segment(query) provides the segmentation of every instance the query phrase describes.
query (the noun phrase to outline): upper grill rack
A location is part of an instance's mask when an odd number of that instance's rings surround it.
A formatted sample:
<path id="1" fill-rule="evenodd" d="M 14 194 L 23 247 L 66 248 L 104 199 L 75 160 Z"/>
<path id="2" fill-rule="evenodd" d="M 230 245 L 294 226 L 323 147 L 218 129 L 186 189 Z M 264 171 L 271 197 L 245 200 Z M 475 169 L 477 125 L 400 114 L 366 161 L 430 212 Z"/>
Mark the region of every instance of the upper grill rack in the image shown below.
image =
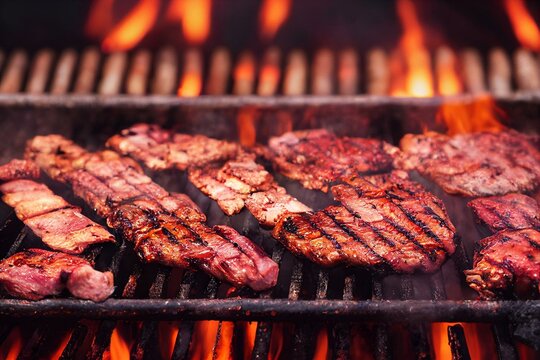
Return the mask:
<path id="1" fill-rule="evenodd" d="M 56 52 L 50 49 L 43 49 L 31 54 L 24 50 L 19 49 L 6 53 L 0 50 L 0 93 L 63 94 L 89 94 L 112 95 L 120 94 L 139 95 L 172 95 L 177 93 L 184 96 L 233 94 L 238 95 L 353 95 L 357 94 L 380 95 L 389 95 L 392 81 L 390 55 L 382 49 L 374 49 L 363 55 L 352 49 L 337 51 L 321 49 L 310 56 L 301 50 L 285 52 L 277 48 L 269 48 L 259 56 L 248 50 L 234 56 L 225 47 L 208 52 L 195 49 L 189 49 L 180 53 L 169 46 L 154 53 L 146 49 L 105 54 L 92 46 L 79 52 L 73 49 Z M 526 49 L 518 49 L 512 55 L 497 47 L 484 56 L 474 49 L 466 49 L 459 52 L 443 47 L 436 50 L 432 57 L 432 72 L 436 88 L 442 71 L 452 64 L 456 64 L 463 86 L 463 93 L 477 94 L 488 91 L 499 97 L 507 96 L 516 91 L 540 91 L 540 58 Z"/>

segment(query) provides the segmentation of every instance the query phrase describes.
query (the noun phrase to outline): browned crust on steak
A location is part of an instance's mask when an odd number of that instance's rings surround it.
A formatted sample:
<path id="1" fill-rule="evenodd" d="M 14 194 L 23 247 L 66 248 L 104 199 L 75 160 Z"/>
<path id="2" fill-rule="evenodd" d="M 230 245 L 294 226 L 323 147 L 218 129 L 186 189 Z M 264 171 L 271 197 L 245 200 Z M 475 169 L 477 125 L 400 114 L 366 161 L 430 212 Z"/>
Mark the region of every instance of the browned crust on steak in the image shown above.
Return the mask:
<path id="1" fill-rule="evenodd" d="M 0 166 L 0 181 L 8 181 L 20 179 L 35 179 L 39 178 L 40 174 L 39 168 L 33 161 L 15 159 L 5 164 Z"/>

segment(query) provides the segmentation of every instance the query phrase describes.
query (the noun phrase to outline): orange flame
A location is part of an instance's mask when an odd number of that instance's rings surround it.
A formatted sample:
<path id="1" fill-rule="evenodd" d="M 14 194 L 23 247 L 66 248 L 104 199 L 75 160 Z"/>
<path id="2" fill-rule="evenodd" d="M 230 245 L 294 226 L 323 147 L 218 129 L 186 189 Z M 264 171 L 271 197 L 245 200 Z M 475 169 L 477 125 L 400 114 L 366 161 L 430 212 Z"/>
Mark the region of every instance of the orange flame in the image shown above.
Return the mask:
<path id="1" fill-rule="evenodd" d="M 251 359 L 251 355 L 253 351 L 258 323 L 254 322 L 245 322 L 244 325 L 244 334 L 245 332 L 244 341 L 244 359 Z"/>
<path id="2" fill-rule="evenodd" d="M 319 332 L 317 338 L 317 340 L 315 350 L 313 358 L 315 360 L 326 360 L 328 356 L 328 331 L 326 328 L 322 328 Z"/>
<path id="3" fill-rule="evenodd" d="M 194 360 L 198 359 L 203 360 L 217 359 L 224 360 L 233 358 L 232 349 L 232 338 L 234 327 L 234 323 L 230 322 L 210 321 L 200 321 L 195 324 L 190 354 L 190 358 Z M 220 331 L 219 338 L 218 335 L 218 331 Z"/>
<path id="4" fill-rule="evenodd" d="M 524 0 L 505 0 L 504 4 L 508 13 L 515 34 L 521 45 L 532 50 L 540 51 L 540 30 L 538 26 L 528 10 Z"/>
<path id="5" fill-rule="evenodd" d="M 470 101 L 462 100 L 450 100 L 444 103 L 440 108 L 437 114 L 437 121 L 443 123 L 447 126 L 449 135 L 477 132 L 480 131 L 501 131 L 505 127 L 499 122 L 498 117 L 504 117 L 504 112 L 497 107 L 493 98 L 488 95 L 482 95 L 476 97 Z"/>
<path id="6" fill-rule="evenodd" d="M 172 0 L 167 11 L 167 18 L 172 21 L 181 22 L 183 34 L 187 41 L 192 44 L 201 44 L 207 39 L 210 31 L 211 18 L 212 0 Z"/>
<path id="7" fill-rule="evenodd" d="M 85 34 L 92 38 L 100 38 L 110 31 L 112 28 L 114 23 L 113 18 L 113 10 L 114 0 L 94 0 L 90 9 L 89 14 L 87 21 L 85 25 Z"/>
<path id="8" fill-rule="evenodd" d="M 110 360 L 126 360 L 130 358 L 130 350 L 134 342 L 134 337 L 132 329 L 128 324 L 124 323 L 118 323 L 112 332 L 109 349 Z"/>
<path id="9" fill-rule="evenodd" d="M 16 360 L 23 347 L 22 333 L 19 328 L 15 328 L 6 339 L 3 343 L 0 349 L 0 359 L 11 360 Z"/>
<path id="10" fill-rule="evenodd" d="M 261 8 L 259 17 L 260 21 L 260 30 L 261 37 L 267 40 L 274 38 L 274 37 L 289 15 L 291 6 L 291 0 L 264 0 Z"/>
<path id="11" fill-rule="evenodd" d="M 444 47 L 439 50 L 438 55 L 437 70 L 438 92 L 441 95 L 445 96 L 452 95 L 456 95 L 462 92 L 462 85 L 456 69 L 457 69 L 457 60 L 454 54 L 450 49 Z"/>
<path id="12" fill-rule="evenodd" d="M 61 357 L 64 350 L 69 342 L 70 339 L 72 335 L 73 331 L 70 330 L 65 333 L 59 344 L 57 348 L 54 352 L 50 357 L 51 360 L 57 360 Z"/>
<path id="13" fill-rule="evenodd" d="M 114 51 L 129 50 L 138 44 L 150 30 L 155 23 L 157 18 L 160 6 L 160 0 L 140 0 L 134 7 L 112 30 L 105 38 L 102 43 L 102 48 L 106 51 L 110 52 Z"/>
<path id="14" fill-rule="evenodd" d="M 161 359 L 171 359 L 176 341 L 179 331 L 179 324 L 174 322 L 160 322 L 158 326 L 158 332 L 160 347 Z"/>
<path id="15" fill-rule="evenodd" d="M 466 323 L 431 323 L 431 329 L 432 341 L 435 354 L 435 359 L 451 359 L 452 355 L 448 338 L 448 327 L 457 324 L 461 325 L 463 328 L 469 352 L 472 359 L 488 359 L 495 358 L 496 349 L 490 326 L 486 324 Z"/>
<path id="16" fill-rule="evenodd" d="M 424 34 L 413 3 L 411 0 L 398 0 L 397 5 L 397 12 L 404 29 L 404 33 L 400 41 L 399 50 L 401 57 L 400 61 L 405 61 L 406 67 L 405 74 L 405 79 L 401 79 L 404 75 L 403 71 L 392 75 L 397 79 L 392 85 L 391 94 L 395 96 L 402 96 L 425 97 L 433 96 L 433 82 L 431 70 L 430 56 L 424 45 Z M 396 71 L 396 66 L 392 66 L 392 72 Z"/>
<path id="17" fill-rule="evenodd" d="M 202 57 L 200 53 L 196 50 L 190 50 L 186 52 L 185 61 L 184 72 L 181 79 L 179 87 L 177 91 L 178 96 L 188 97 L 192 97 L 199 96 L 201 92 L 202 88 Z"/>

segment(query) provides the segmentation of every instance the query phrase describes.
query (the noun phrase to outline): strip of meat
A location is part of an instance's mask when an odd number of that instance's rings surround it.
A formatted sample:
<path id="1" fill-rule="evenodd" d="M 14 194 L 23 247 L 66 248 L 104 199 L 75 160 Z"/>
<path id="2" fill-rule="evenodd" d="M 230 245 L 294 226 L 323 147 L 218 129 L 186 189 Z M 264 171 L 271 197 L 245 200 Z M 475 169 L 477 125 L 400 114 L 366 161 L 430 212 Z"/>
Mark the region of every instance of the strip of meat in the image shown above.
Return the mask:
<path id="1" fill-rule="evenodd" d="M 452 254 L 455 249 L 454 239 L 455 229 L 449 219 L 441 201 L 427 192 L 418 184 L 412 182 L 404 172 L 396 171 L 388 174 L 360 177 L 355 176 L 344 179 L 346 183 L 332 187 L 335 199 L 341 202 L 343 206 L 330 206 L 315 213 L 287 214 L 281 217 L 272 234 L 295 254 L 305 256 L 320 265 L 332 266 L 342 263 L 366 267 L 388 269 L 396 272 L 411 273 L 417 270 L 431 272 L 439 268 L 448 255 Z"/>
<path id="2" fill-rule="evenodd" d="M 35 179 L 39 178 L 40 174 L 39 167 L 33 162 L 25 160 L 15 159 L 1 166 L 0 167 L 0 181 L 6 181 L 18 179 Z"/>
<path id="3" fill-rule="evenodd" d="M 509 194 L 502 196 L 497 196 L 473 199 L 468 204 L 482 223 L 486 224 L 492 232 L 496 232 L 500 230 L 513 230 L 529 228 L 540 228 L 540 208 L 534 198 L 521 194 Z"/>
<path id="4" fill-rule="evenodd" d="M 100 272 L 93 269 L 92 264 L 86 260 L 70 255 L 38 249 L 30 249 L 18 253 L 0 262 L 0 283 L 8 294 L 14 297 L 32 300 L 38 300 L 48 296 L 57 296 L 66 288 L 74 297 L 91 300 L 97 302 L 106 300 L 114 292 L 113 276 L 111 272 Z"/>
<path id="5" fill-rule="evenodd" d="M 106 144 L 123 154 L 127 154 L 140 161 L 152 169 L 161 170 L 175 167 L 181 170 L 188 170 L 189 180 L 203 193 L 216 201 L 225 214 L 229 216 L 239 213 L 249 201 L 249 207 L 255 211 L 253 215 L 265 226 L 273 226 L 279 215 L 286 211 L 293 212 L 309 210 L 307 207 L 292 197 L 283 193 L 284 189 L 279 187 L 270 173 L 255 161 L 255 155 L 241 150 L 238 145 L 229 142 L 207 138 L 203 136 L 192 136 L 184 134 L 175 134 L 154 125 L 140 124 L 125 130 L 119 135 L 112 137 Z M 274 205 L 269 209 L 264 208 L 271 203 Z M 263 201 L 259 205 L 256 201 Z"/>
<path id="6" fill-rule="evenodd" d="M 533 143 L 533 138 L 515 131 L 509 130 L 496 133 L 490 132 L 483 132 L 450 136 L 434 133 L 430 133 L 422 135 L 406 135 L 401 141 L 401 147 L 404 151 L 402 156 L 396 160 L 396 166 L 406 169 L 416 169 L 423 175 L 430 178 L 440 186 L 448 193 L 469 196 L 480 196 L 501 195 L 509 193 L 533 191 L 540 183 L 540 153 Z"/>
<path id="7" fill-rule="evenodd" d="M 145 261 L 186 268 L 197 267 L 220 279 L 228 281 L 237 286 L 249 286 L 256 290 L 262 290 L 264 286 L 275 284 L 276 278 L 269 278 L 277 275 L 267 271 L 263 277 L 253 260 L 229 239 L 221 236 L 204 224 L 205 217 L 191 200 L 178 194 L 170 194 L 158 185 L 154 183 L 137 168 L 130 165 L 131 160 L 106 156 L 101 153 L 91 154 L 75 151 L 58 155 L 51 143 L 55 141 L 63 148 L 72 148 L 64 140 L 53 137 L 48 142 L 40 138 L 30 142 L 27 151 L 27 156 L 34 158 L 44 157 L 40 150 L 40 143 L 48 143 L 42 148 L 50 154 L 57 157 L 58 161 L 42 162 L 44 171 L 53 170 L 54 174 L 59 174 L 58 180 L 70 183 L 78 194 L 94 208 L 99 208 L 100 215 L 106 217 L 109 225 L 121 233 L 127 240 L 132 242 L 140 257 Z M 70 154 L 83 157 L 85 161 L 79 161 Z M 123 188 L 126 184 L 131 185 L 118 192 L 112 188 Z"/>
<path id="8" fill-rule="evenodd" d="M 480 244 L 480 250 L 475 253 L 473 269 L 465 271 L 466 280 L 470 287 L 479 292 L 481 297 L 487 299 L 506 294 L 512 291 L 520 297 L 535 298 L 539 297 L 540 259 L 540 232 L 533 229 L 523 229 L 519 230 L 503 230 L 492 236 L 481 240 Z"/>
<path id="9" fill-rule="evenodd" d="M 290 195 L 286 193 L 284 188 L 280 187 L 266 191 L 256 192 L 249 195 L 244 204 L 262 226 L 273 227 L 277 222 L 280 216 L 286 213 L 298 213 L 311 211 L 312 209 Z"/>
<path id="10" fill-rule="evenodd" d="M 383 141 L 372 139 L 338 137 L 323 128 L 314 130 L 305 130 L 286 133 L 278 137 L 274 137 L 269 140 L 270 159 L 282 174 L 292 179 L 300 181 L 303 186 L 309 189 L 314 189 L 327 192 L 331 183 L 355 174 L 362 174 L 386 172 L 391 170 L 394 157 L 398 154 L 398 149 Z"/>

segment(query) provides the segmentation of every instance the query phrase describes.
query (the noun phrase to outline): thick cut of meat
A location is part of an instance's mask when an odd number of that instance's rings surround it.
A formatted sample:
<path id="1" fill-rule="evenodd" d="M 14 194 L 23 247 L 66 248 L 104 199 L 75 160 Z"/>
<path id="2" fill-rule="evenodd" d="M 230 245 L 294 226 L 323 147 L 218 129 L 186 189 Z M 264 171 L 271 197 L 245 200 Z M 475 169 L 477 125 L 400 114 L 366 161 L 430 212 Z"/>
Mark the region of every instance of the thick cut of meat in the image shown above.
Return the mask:
<path id="1" fill-rule="evenodd" d="M 540 153 L 534 145 L 531 137 L 511 130 L 497 133 L 491 132 L 484 132 L 451 136 L 434 133 L 430 133 L 422 135 L 406 135 L 401 141 L 403 155 L 396 162 L 396 166 L 406 169 L 415 169 L 435 182 L 450 194 L 459 194 L 467 196 L 480 196 L 501 195 L 509 193 L 533 191 L 540 183 Z"/>
<path id="2" fill-rule="evenodd" d="M 38 249 L 30 249 L 18 253 L 0 262 L 0 283 L 8 294 L 14 297 L 32 300 L 38 300 L 48 296 L 59 295 L 65 288 L 76 297 L 96 301 L 102 301 L 109 297 L 114 291 L 114 284 L 112 272 L 101 272 L 94 270 L 87 260 L 70 255 Z"/>
<path id="3" fill-rule="evenodd" d="M 355 176 L 344 179 L 345 183 L 331 188 L 335 198 L 342 206 L 330 206 L 320 211 L 313 213 L 286 214 L 280 217 L 274 230 L 273 235 L 295 254 L 302 255 L 323 266 L 332 266 L 341 263 L 359 266 L 389 269 L 396 272 L 410 273 L 418 270 L 430 272 L 439 268 L 446 257 L 454 252 L 455 248 L 454 240 L 455 230 L 441 201 L 408 178 L 405 172 L 395 171 L 389 174 L 360 177 Z"/>
<path id="4" fill-rule="evenodd" d="M 300 181 L 303 186 L 309 189 L 328 191 L 330 184 L 344 177 L 359 174 L 378 173 L 391 171 L 393 160 L 399 150 L 382 140 L 360 138 L 338 137 L 324 129 L 291 132 L 270 139 L 269 146 L 271 159 L 279 171 L 289 178 Z"/>
<path id="5" fill-rule="evenodd" d="M 471 207 L 476 216 L 494 232 L 501 230 L 513 230 L 529 228 L 535 228 L 540 229 L 540 207 L 535 199 L 522 194 L 509 194 L 502 196 L 497 196 L 474 199 L 467 204 Z"/>
<path id="6" fill-rule="evenodd" d="M 37 191 L 44 191 L 52 193 L 47 186 L 41 183 L 38 183 L 32 180 L 14 180 L 6 183 L 0 184 L 0 191 L 5 194 L 30 192 Z"/>
<path id="7" fill-rule="evenodd" d="M 9 181 L 19 179 L 35 179 L 39 178 L 40 174 L 39 168 L 36 164 L 31 161 L 15 159 L 1 166 L 0 167 L 0 181 Z"/>
<path id="8" fill-rule="evenodd" d="M 274 227 L 280 216 L 286 213 L 293 213 L 308 212 L 313 210 L 290 195 L 286 193 L 284 188 L 278 187 L 267 191 L 256 192 L 248 196 L 244 204 L 262 226 Z"/>
<path id="9" fill-rule="evenodd" d="M 465 271 L 466 279 L 470 287 L 479 292 L 480 296 L 487 299 L 513 292 L 521 297 L 538 297 L 539 293 L 540 267 L 540 232 L 533 229 L 522 229 L 520 230 L 505 230 L 487 238 L 482 239 L 480 243 L 480 250 L 475 253 L 473 269 Z"/>
<path id="10" fill-rule="evenodd" d="M 153 169 L 160 170 L 175 167 L 184 170 L 193 165 L 200 166 L 212 162 L 224 160 L 235 157 L 239 149 L 237 144 L 200 135 L 175 134 L 156 125 L 142 124 L 137 124 L 128 129 L 122 131 L 120 135 L 114 136 L 107 141 L 107 145 L 124 155 L 128 154 Z"/>

